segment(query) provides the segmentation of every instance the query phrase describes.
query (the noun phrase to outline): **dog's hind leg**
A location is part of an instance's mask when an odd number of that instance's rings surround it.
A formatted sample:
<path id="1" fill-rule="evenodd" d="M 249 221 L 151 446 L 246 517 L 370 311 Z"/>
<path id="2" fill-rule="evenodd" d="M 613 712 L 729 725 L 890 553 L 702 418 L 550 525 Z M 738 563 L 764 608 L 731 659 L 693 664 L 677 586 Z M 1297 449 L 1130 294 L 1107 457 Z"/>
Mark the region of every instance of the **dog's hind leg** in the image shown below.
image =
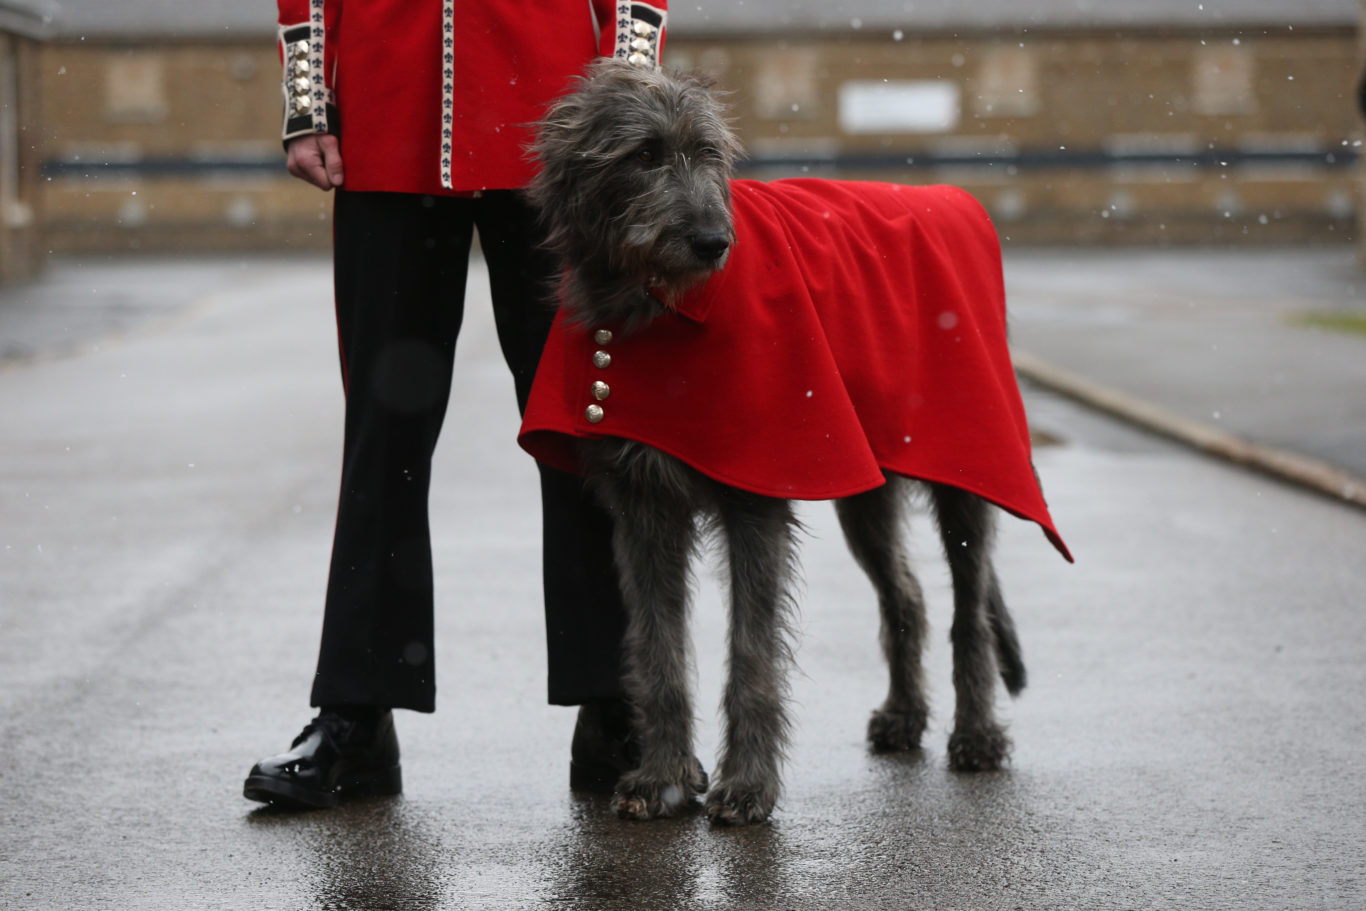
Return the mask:
<path id="1" fill-rule="evenodd" d="M 905 481 L 890 476 L 886 485 L 836 502 L 835 506 L 849 549 L 877 592 L 880 614 L 880 640 L 890 677 L 888 696 L 882 706 L 872 713 L 866 735 L 875 750 L 895 751 L 918 749 L 928 716 L 921 661 L 926 629 L 924 598 L 920 585 L 910 568 L 906 552 L 903 516 L 906 500 Z"/>
<path id="2" fill-rule="evenodd" d="M 787 743 L 789 725 L 785 706 L 787 669 L 791 662 L 790 629 L 797 525 L 790 502 L 727 489 L 723 494 L 718 520 L 727 541 L 731 606 L 728 669 L 724 695 L 725 732 L 716 780 L 706 800 L 708 814 L 715 822 L 735 825 L 763 822 L 772 812 L 780 790 L 780 767 Z"/>
<path id="3" fill-rule="evenodd" d="M 601 493 L 614 517 L 613 545 L 628 622 L 623 644 L 623 684 L 633 711 L 633 730 L 640 748 L 640 765 L 620 778 L 612 806 L 624 818 L 647 819 L 673 815 L 706 789 L 706 777 L 693 752 L 693 712 L 689 691 L 689 640 L 686 622 L 690 598 L 690 564 L 697 536 L 692 508 L 683 497 L 655 493 L 645 487 L 621 481 L 604 483 Z"/>
<path id="4" fill-rule="evenodd" d="M 1001 601 L 991 561 L 995 519 L 991 506 L 976 495 L 944 485 L 932 485 L 933 501 L 951 574 L 954 593 L 954 616 L 950 634 L 953 654 L 953 678 L 956 700 L 954 729 L 949 739 L 949 761 L 952 768 L 963 771 L 997 770 L 1009 755 L 1010 741 L 995 718 L 996 644 L 992 598 Z"/>
<path id="5" fill-rule="evenodd" d="M 1014 622 L 1005 604 L 994 569 L 990 574 L 987 604 L 990 623 L 994 636 L 1000 673 L 1007 690 L 1012 696 L 1017 695 L 1026 687 L 1027 674 Z"/>

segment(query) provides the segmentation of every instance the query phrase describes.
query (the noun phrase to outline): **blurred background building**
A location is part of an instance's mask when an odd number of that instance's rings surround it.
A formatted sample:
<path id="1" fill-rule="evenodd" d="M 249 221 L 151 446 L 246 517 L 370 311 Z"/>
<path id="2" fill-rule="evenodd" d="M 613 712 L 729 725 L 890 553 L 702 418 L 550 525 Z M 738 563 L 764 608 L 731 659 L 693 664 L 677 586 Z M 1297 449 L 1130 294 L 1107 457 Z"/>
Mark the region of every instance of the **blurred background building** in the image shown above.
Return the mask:
<path id="1" fill-rule="evenodd" d="M 328 198 L 285 173 L 280 138 L 281 78 L 275 41 L 276 5 L 268 0 L 215 0 L 193 3 L 158 0 L 62 0 L 58 35 L 42 49 L 42 114 L 46 136 L 44 162 L 47 244 L 53 251 L 262 249 L 325 245 L 330 237 Z"/>
<path id="2" fill-rule="evenodd" d="M 800 171 L 896 181 L 954 183 L 969 189 L 991 210 L 1004 237 L 1029 242 L 1253 243 L 1345 239 L 1354 233 L 1357 138 L 1357 0 L 981 0 L 970 3 L 889 1 L 711 4 L 705 17 L 680 3 L 668 59 L 712 71 L 734 94 L 739 126 L 761 174 L 770 177 Z"/>
<path id="3" fill-rule="evenodd" d="M 748 176 L 816 175 L 959 184 L 990 208 L 1006 241 L 1016 243 L 1248 244 L 1351 241 L 1357 233 L 1359 0 L 978 0 L 970 5 L 952 0 L 691 0 L 673 4 L 666 64 L 705 70 L 730 91 L 737 126 L 751 154 Z M 286 175 L 278 137 L 281 100 L 274 37 L 275 6 L 267 0 L 175 4 L 167 0 L 64 0 L 55 35 L 41 47 L 22 29 L 0 19 L 0 93 L 14 84 L 14 64 L 38 70 L 18 83 L 39 102 L 36 114 L 19 104 L 21 131 L 41 122 L 41 139 L 18 157 L 19 183 L 41 184 L 41 194 L 13 211 L 41 213 L 46 250 L 292 249 L 327 245 L 329 198 Z M 0 182 L 16 171 L 16 159 L 0 145 Z M 0 0 L 0 10 L 22 9 L 26 4 Z"/>
<path id="4" fill-rule="evenodd" d="M 42 130 L 39 115 L 39 43 L 51 30 L 52 8 L 31 0 L 0 0 L 0 281 L 27 277 L 36 271 L 42 260 L 41 233 L 42 197 L 40 183 Z"/>

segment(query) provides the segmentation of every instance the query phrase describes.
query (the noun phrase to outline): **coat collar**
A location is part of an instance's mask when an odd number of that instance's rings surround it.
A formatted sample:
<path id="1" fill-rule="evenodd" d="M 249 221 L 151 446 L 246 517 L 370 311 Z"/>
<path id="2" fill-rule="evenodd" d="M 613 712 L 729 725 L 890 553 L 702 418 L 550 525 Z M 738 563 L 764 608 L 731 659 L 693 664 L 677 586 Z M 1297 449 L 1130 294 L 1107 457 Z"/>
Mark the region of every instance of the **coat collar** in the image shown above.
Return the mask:
<path id="1" fill-rule="evenodd" d="M 668 304 L 656 288 L 647 288 L 645 293 L 657 301 L 666 309 L 696 324 L 703 324 L 710 314 L 717 294 L 712 293 L 712 289 L 724 271 L 711 275 L 707 281 L 689 290 L 673 305 Z"/>

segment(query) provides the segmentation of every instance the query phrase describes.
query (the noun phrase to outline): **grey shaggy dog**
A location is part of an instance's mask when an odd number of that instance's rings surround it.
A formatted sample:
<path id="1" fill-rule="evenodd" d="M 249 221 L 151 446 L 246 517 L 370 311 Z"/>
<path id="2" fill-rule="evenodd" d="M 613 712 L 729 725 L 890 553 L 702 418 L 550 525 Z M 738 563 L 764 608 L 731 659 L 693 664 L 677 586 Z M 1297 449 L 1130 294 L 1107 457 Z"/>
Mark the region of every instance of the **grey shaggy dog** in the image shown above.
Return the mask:
<path id="1" fill-rule="evenodd" d="M 746 825 L 768 819 L 780 794 L 780 767 L 788 741 L 787 689 L 798 525 L 790 502 L 749 493 L 714 481 L 669 455 L 632 441 L 610 438 L 584 443 L 581 454 L 598 495 L 615 519 L 614 552 L 628 617 L 623 670 L 641 762 L 618 783 L 612 806 L 623 818 L 646 819 L 674 815 L 705 791 L 706 811 L 715 822 Z M 596 64 L 575 90 L 555 103 L 540 126 L 533 150 L 541 169 L 529 192 L 548 230 L 549 246 L 563 259 L 562 303 L 583 323 L 624 321 L 628 329 L 649 323 L 673 299 L 724 266 L 734 236 L 728 187 L 740 149 L 714 90 L 704 79 L 608 60 Z M 961 771 L 996 770 L 1006 759 L 1011 745 L 993 711 L 997 673 L 1013 695 L 1026 685 L 1020 647 L 991 563 L 995 513 L 985 501 L 962 490 L 889 476 L 887 485 L 834 503 L 848 546 L 877 591 L 881 617 L 881 646 L 890 671 L 889 694 L 868 723 L 867 736 L 875 751 L 917 750 L 929 716 L 920 662 L 927 627 L 923 594 L 907 562 L 903 525 L 910 488 L 927 487 L 951 571 L 955 603 L 951 633 L 956 712 L 948 749 L 950 766 Z M 693 559 L 705 534 L 720 535 L 729 567 L 730 623 L 723 745 L 712 785 L 694 755 L 687 624 Z"/>

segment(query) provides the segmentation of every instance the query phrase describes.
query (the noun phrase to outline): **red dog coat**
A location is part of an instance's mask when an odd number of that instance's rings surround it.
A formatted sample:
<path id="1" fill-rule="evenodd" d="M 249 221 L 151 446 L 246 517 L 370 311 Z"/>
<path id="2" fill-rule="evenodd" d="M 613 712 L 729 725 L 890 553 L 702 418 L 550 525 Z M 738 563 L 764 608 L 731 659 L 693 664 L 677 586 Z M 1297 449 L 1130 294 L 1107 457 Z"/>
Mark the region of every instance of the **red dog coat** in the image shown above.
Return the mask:
<path id="1" fill-rule="evenodd" d="M 539 461 L 569 472 L 580 472 L 575 440 L 612 436 L 639 441 L 671 454 L 715 480 L 760 494 L 789 499 L 828 499 L 849 496 L 884 484 L 883 470 L 965 489 L 1037 524 L 1066 559 L 1072 558 L 1053 524 L 1033 470 L 1028 427 L 1007 347 L 1002 266 L 998 240 L 986 213 L 967 192 L 952 188 L 801 179 L 772 182 L 734 181 L 732 187 L 736 240 L 725 268 L 644 329 L 625 337 L 613 327 L 573 324 L 561 310 L 543 354 L 518 442 Z"/>

